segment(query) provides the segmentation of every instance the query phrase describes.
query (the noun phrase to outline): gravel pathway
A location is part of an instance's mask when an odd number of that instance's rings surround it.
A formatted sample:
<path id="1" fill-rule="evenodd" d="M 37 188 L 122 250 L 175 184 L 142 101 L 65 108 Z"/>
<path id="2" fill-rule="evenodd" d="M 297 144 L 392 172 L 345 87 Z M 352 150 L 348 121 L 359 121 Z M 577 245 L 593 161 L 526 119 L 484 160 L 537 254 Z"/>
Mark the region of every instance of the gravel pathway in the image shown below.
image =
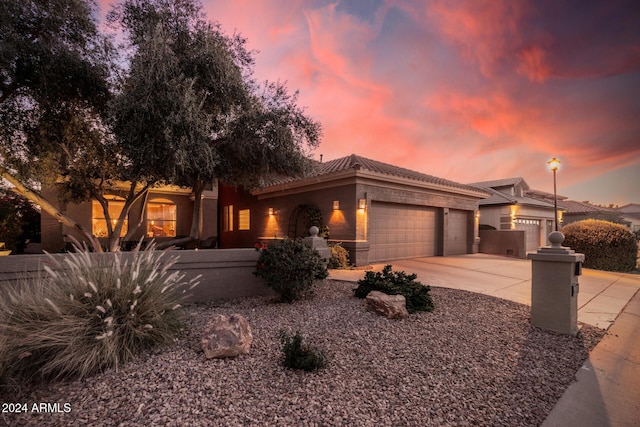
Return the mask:
<path id="1" fill-rule="evenodd" d="M 37 387 L 8 395 L 7 389 L 0 396 L 0 402 L 26 402 L 31 410 L 33 403 L 59 403 L 59 411 L 52 413 L 1 414 L 0 425 L 27 426 L 407 426 L 479 425 L 486 426 L 536 426 L 542 423 L 605 331 L 584 324 L 577 338 L 545 332 L 529 325 L 527 306 L 479 294 L 441 288 L 432 288 L 435 312 L 413 314 L 408 319 L 391 321 L 363 310 L 363 300 L 352 297 L 353 283 L 326 280 L 319 287 L 315 299 L 289 304 L 273 303 L 269 298 L 253 298 L 214 305 L 192 307 L 191 331 L 173 345 L 144 356 L 116 372 L 110 371 L 84 380 Z M 206 360 L 198 342 L 209 318 L 215 313 L 240 313 L 249 320 L 254 338 L 250 354 L 233 359 Z M 292 371 L 281 366 L 279 334 L 283 328 L 293 333 L 299 329 L 309 342 L 323 349 L 329 357 L 328 367 L 315 373 Z"/>

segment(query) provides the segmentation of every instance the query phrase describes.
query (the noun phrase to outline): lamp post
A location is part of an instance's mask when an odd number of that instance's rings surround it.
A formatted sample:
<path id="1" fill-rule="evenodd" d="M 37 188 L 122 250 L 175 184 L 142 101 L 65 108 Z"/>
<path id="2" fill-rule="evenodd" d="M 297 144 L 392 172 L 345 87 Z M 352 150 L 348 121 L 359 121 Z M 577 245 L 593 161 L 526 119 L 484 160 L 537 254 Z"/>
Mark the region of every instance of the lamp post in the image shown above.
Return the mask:
<path id="1" fill-rule="evenodd" d="M 549 169 L 553 172 L 554 192 L 554 204 L 555 226 L 555 231 L 558 231 L 558 217 L 557 202 L 556 179 L 556 173 L 558 169 L 561 162 L 554 157 L 547 162 Z"/>

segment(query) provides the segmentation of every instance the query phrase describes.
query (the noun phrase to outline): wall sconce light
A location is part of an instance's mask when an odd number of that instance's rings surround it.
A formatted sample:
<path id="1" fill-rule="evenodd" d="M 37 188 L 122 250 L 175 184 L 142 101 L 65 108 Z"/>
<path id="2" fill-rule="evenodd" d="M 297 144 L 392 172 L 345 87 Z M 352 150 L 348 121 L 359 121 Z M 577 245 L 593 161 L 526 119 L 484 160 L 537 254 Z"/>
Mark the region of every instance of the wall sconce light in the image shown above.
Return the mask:
<path id="1" fill-rule="evenodd" d="M 366 207 L 366 199 L 362 198 L 358 200 L 358 209 L 360 210 L 364 210 Z"/>
<path id="2" fill-rule="evenodd" d="M 340 204 L 338 200 L 334 200 L 333 203 L 333 210 L 339 210 L 340 208 Z"/>
<path id="3" fill-rule="evenodd" d="M 274 209 L 273 207 L 269 207 L 268 210 L 268 214 L 269 216 L 273 216 L 274 214 Z"/>

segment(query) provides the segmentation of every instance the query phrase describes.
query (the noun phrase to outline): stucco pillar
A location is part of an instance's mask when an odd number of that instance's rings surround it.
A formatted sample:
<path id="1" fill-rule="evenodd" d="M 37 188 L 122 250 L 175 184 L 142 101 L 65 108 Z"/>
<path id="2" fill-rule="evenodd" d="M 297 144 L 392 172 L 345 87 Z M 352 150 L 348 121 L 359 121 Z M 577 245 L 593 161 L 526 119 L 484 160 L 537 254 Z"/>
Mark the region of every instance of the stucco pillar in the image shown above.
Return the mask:
<path id="1" fill-rule="evenodd" d="M 562 247 L 561 244 L 564 239 L 562 233 L 554 231 L 549 236 L 551 247 L 540 247 L 536 253 L 527 254 L 527 258 L 532 260 L 531 309 L 531 322 L 534 326 L 560 333 L 574 335 L 578 332 L 577 319 L 578 277 L 581 273 L 581 267 L 584 260 L 584 254 L 579 254 L 567 247 Z"/>

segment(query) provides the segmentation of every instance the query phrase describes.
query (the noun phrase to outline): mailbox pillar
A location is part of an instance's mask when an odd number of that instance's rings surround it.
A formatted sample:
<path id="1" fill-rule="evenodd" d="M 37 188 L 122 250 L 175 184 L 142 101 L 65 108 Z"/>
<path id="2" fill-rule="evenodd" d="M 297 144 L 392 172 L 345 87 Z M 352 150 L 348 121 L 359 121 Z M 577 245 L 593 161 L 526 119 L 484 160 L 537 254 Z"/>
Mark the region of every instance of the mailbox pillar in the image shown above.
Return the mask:
<path id="1" fill-rule="evenodd" d="M 564 239 L 564 235 L 557 230 L 549 234 L 550 247 L 540 247 L 536 253 L 529 253 L 527 258 L 532 260 L 531 317 L 531 323 L 535 326 L 545 329 L 565 334 L 574 335 L 578 333 L 577 318 L 577 301 L 579 288 L 578 277 L 581 273 L 584 254 L 579 254 L 567 247 L 560 246 Z"/>

